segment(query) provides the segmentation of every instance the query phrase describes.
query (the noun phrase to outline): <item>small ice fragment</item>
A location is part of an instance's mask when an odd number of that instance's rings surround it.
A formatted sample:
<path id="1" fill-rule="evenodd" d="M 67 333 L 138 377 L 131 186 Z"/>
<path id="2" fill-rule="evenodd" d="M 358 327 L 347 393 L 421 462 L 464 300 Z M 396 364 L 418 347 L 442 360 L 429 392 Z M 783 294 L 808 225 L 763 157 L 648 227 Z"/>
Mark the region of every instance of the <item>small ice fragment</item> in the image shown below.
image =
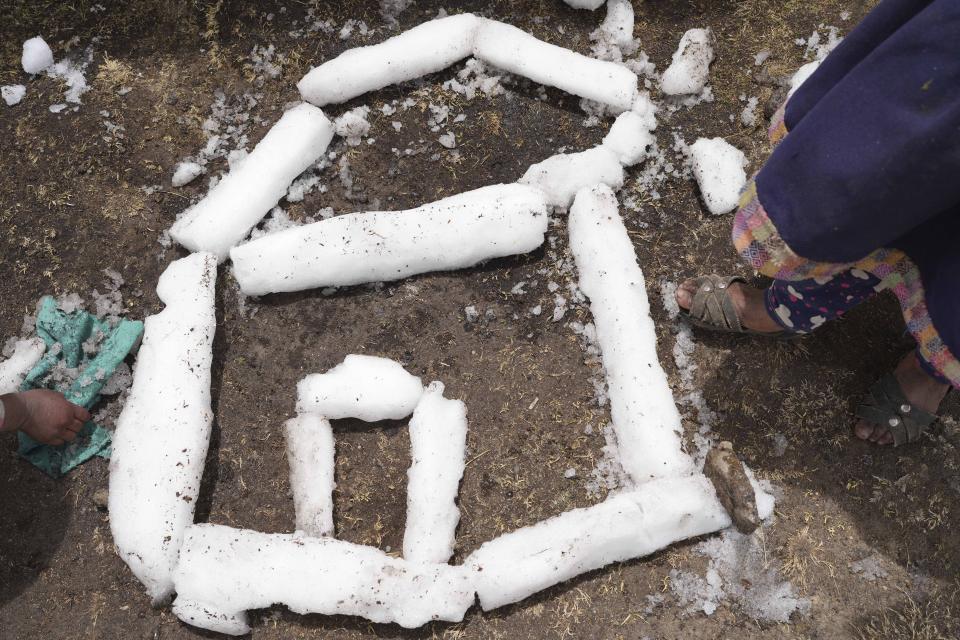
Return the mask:
<path id="1" fill-rule="evenodd" d="M 370 109 L 366 106 L 360 106 L 345 113 L 335 120 L 334 128 L 337 135 L 344 137 L 350 146 L 358 146 L 363 138 L 370 131 L 370 124 L 367 119 Z"/>
<path id="2" fill-rule="evenodd" d="M 23 85 L 6 85 L 1 87 L 0 88 L 0 95 L 4 101 L 9 106 L 17 105 L 24 97 L 26 93 L 26 87 Z"/>
<path id="3" fill-rule="evenodd" d="M 456 145 L 456 141 L 455 136 L 452 132 L 448 131 L 442 135 L 438 138 L 438 142 L 443 146 L 449 149 L 453 149 Z"/>
<path id="4" fill-rule="evenodd" d="M 768 49 L 764 49 L 759 52 L 755 55 L 754 62 L 755 65 L 758 66 L 762 65 L 773 53 Z"/>
<path id="5" fill-rule="evenodd" d="M 205 168 L 196 162 L 190 161 L 183 161 L 177 164 L 171 182 L 173 187 L 181 187 L 191 182 L 200 175 L 205 172 Z"/>
<path id="6" fill-rule="evenodd" d="M 565 470 L 564 475 L 565 479 L 570 479 L 575 478 L 577 474 L 576 469 L 571 467 Z"/>

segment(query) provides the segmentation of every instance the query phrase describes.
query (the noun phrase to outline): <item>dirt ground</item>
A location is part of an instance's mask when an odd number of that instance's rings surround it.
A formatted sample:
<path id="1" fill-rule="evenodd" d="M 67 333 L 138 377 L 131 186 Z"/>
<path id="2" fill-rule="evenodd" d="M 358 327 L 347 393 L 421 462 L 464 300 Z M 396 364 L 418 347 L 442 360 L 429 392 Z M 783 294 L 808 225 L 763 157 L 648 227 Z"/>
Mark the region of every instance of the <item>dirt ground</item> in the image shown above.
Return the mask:
<path id="1" fill-rule="evenodd" d="M 856 399 L 911 346 L 893 298 L 881 297 L 800 342 L 783 343 L 696 333 L 696 383 L 719 418 L 713 434 L 733 441 L 748 464 L 778 489 L 775 523 L 759 532 L 767 559 L 811 606 L 784 625 L 758 621 L 734 599 L 724 600 L 712 616 L 686 610 L 669 585 L 671 568 L 704 575 L 707 561 L 690 541 L 643 559 L 599 570 L 486 615 L 474 606 L 462 624 L 433 624 L 415 631 L 344 617 L 298 616 L 278 607 L 251 613 L 255 638 L 654 638 L 960 638 L 958 590 L 960 502 L 960 402 L 948 399 L 944 420 L 921 444 L 896 450 L 863 444 L 849 435 Z M 128 315 L 139 319 L 161 308 L 152 287 L 166 265 L 184 253 L 156 241 L 178 213 L 207 190 L 206 176 L 179 190 L 169 186 L 173 165 L 205 144 L 201 126 L 219 89 L 232 101 L 247 91 L 261 92 L 249 149 L 296 96 L 295 82 L 306 70 L 348 48 L 390 36 L 375 1 L 264 3 L 198 0 L 32 2 L 7 0 L 0 10 L 0 84 L 26 83 L 28 95 L 17 107 L 0 106 L 0 336 L 14 336 L 41 295 L 101 290 L 108 266 L 123 274 Z M 395 358 L 425 380 L 440 380 L 469 407 L 470 431 L 455 563 L 493 536 L 605 498 L 586 487 L 599 458 L 607 412 L 596 404 L 590 378 L 597 371 L 566 322 L 590 319 L 582 306 L 553 323 L 550 279 L 565 286 L 571 275 L 558 270 L 566 242 L 563 216 L 549 231 L 557 247 L 455 273 L 432 274 L 378 287 L 270 296 L 241 306 L 228 269 L 220 269 L 213 394 L 216 420 L 197 519 L 270 532 L 290 532 L 294 519 L 281 424 L 293 412 L 295 384 L 304 374 L 325 370 L 352 352 Z M 577 151 L 598 143 L 610 122 L 587 128 L 577 100 L 551 89 L 543 101 L 532 84 L 511 85 L 511 95 L 469 100 L 440 88 L 456 68 L 419 82 L 383 90 L 325 110 L 334 116 L 358 104 L 370 104 L 373 144 L 346 149 L 356 184 L 347 192 L 331 168 L 323 177 L 330 190 L 284 205 L 295 219 L 331 205 L 337 213 L 378 208 L 401 209 L 493 183 L 515 181 L 528 166 L 564 148 Z M 55 482 L 15 456 L 15 439 L 4 436 L 0 481 L 0 638 L 212 638 L 179 622 L 166 607 L 152 608 L 140 585 L 113 550 L 107 514 L 93 496 L 107 487 L 108 463 L 98 458 Z M 794 43 L 824 23 L 848 31 L 874 3 L 838 0 L 650 1 L 637 3 L 636 36 L 661 71 L 685 29 L 710 25 L 717 37 L 717 58 L 710 74 L 716 101 L 660 116 L 659 143 L 721 135 L 747 153 L 754 171 L 768 152 L 763 122 L 751 130 L 729 120 L 742 110 L 741 93 L 768 102 L 775 86 L 756 79 L 755 53 L 771 50 L 765 70 L 779 78 L 802 65 L 804 48 Z M 640 204 L 623 212 L 647 280 L 663 364 L 678 390 L 672 325 L 661 303 L 658 283 L 708 271 L 745 273 L 729 243 L 730 217 L 708 215 L 691 180 L 670 179 L 655 201 L 630 180 L 622 194 Z M 409 440 L 402 423 L 373 425 L 337 423 L 337 535 L 395 553 L 402 545 Z M 523 27 L 545 40 L 588 53 L 589 35 L 604 13 L 572 10 L 558 0 L 479 0 L 472 2 L 417 2 L 400 16 L 401 29 L 447 11 L 473 11 Z M 86 76 L 92 86 L 77 112 L 51 113 L 47 107 L 62 100 L 62 86 L 50 78 L 28 80 L 19 68 L 20 43 L 39 32 L 60 57 L 67 46 L 94 48 Z M 441 149 L 427 123 L 429 102 L 449 105 L 467 118 L 454 126 L 459 159 Z M 248 57 L 253 46 L 270 44 L 287 56 L 279 76 L 255 87 Z M 289 35 L 311 8 L 338 27 L 332 34 Z M 850 563 L 876 554 L 886 576 L 874 578 L 852 572 Z M 375 32 L 341 40 L 336 33 L 348 18 L 363 19 Z M 417 106 L 387 117 L 377 107 L 409 96 Z M 389 149 L 413 146 L 427 151 L 397 158 Z M 473 304 L 482 320 L 468 323 L 463 309 Z M 696 416 L 684 406 L 687 431 L 696 431 Z M 104 120 L 123 126 L 123 138 L 109 133 Z M 521 280 L 530 283 L 521 295 L 511 291 Z"/>

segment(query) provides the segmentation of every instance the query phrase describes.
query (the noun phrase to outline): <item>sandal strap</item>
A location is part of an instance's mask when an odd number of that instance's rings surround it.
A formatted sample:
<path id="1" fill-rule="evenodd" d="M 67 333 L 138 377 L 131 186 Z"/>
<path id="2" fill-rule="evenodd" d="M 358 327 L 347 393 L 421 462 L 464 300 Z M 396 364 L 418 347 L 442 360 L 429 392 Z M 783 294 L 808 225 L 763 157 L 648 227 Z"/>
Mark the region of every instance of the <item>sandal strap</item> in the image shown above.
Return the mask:
<path id="1" fill-rule="evenodd" d="M 939 417 L 912 405 L 906 397 L 893 373 L 888 373 L 871 387 L 865 400 L 857 409 L 857 415 L 872 423 L 886 427 L 894 438 L 894 446 L 915 442 Z"/>
<path id="2" fill-rule="evenodd" d="M 694 281 L 697 286 L 689 312 L 691 319 L 710 327 L 732 332 L 743 333 L 743 327 L 735 306 L 729 295 L 729 286 L 736 282 L 744 282 L 743 278 L 737 276 L 724 277 L 715 274 L 699 277 Z"/>

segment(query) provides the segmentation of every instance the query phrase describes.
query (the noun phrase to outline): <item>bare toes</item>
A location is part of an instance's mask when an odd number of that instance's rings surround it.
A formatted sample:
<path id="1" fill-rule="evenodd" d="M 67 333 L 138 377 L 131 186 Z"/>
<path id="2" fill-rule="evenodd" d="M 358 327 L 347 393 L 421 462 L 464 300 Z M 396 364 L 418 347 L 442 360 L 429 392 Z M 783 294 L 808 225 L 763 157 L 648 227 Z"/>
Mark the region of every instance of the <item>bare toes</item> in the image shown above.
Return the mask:
<path id="1" fill-rule="evenodd" d="M 693 298 L 696 292 L 696 287 L 692 280 L 688 280 L 677 287 L 676 294 L 676 299 L 679 306 L 684 309 L 689 309 L 692 305 Z"/>
<path id="2" fill-rule="evenodd" d="M 860 420 L 854 427 L 854 432 L 857 437 L 862 440 L 870 440 L 875 430 L 875 426 L 872 424 L 864 420 Z"/>

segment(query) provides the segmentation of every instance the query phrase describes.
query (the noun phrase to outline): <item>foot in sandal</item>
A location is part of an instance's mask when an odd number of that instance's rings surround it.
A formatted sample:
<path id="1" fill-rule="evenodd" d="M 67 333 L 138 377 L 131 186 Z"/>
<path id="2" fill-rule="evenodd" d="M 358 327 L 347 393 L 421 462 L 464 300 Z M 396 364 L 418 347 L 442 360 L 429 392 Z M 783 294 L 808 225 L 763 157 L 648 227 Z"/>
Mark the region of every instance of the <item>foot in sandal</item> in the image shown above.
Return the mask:
<path id="1" fill-rule="evenodd" d="M 936 412 L 950 388 L 949 384 L 939 381 L 926 372 L 919 363 L 916 352 L 912 351 L 903 358 L 892 373 L 886 376 L 873 386 L 857 412 L 860 418 L 853 430 L 858 438 L 882 445 L 892 444 L 896 446 L 916 441 L 937 419 Z"/>
<path id="2" fill-rule="evenodd" d="M 707 276 L 700 278 L 686 280 L 678 286 L 676 293 L 677 304 L 698 325 L 713 329 L 745 333 L 766 334 L 774 335 L 783 333 L 783 327 L 772 318 L 767 310 L 762 290 L 749 286 L 741 278 L 721 278 L 717 276 Z"/>

